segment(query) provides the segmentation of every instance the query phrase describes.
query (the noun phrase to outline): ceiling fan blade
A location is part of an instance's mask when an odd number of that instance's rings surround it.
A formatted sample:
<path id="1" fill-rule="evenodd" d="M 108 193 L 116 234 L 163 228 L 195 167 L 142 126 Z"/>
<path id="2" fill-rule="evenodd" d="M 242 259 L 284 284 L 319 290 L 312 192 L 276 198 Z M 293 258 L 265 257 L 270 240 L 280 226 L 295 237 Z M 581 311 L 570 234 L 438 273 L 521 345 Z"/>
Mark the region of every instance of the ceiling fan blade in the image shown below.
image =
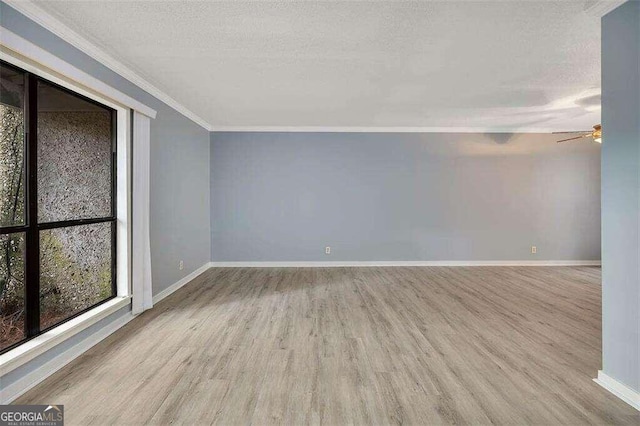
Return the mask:
<path id="1" fill-rule="evenodd" d="M 574 140 L 580 139 L 588 137 L 592 137 L 591 133 L 587 134 L 571 138 L 560 140 L 556 142 L 559 143 Z"/>

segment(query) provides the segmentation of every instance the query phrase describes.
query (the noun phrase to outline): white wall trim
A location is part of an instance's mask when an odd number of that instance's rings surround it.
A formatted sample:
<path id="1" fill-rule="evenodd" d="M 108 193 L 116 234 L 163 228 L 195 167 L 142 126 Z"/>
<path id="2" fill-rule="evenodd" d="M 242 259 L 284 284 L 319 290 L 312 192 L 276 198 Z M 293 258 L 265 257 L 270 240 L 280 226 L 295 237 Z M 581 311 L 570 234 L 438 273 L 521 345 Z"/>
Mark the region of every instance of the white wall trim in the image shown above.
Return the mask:
<path id="1" fill-rule="evenodd" d="M 153 296 L 153 304 L 156 304 L 176 291 L 200 275 L 205 272 L 211 267 L 211 263 L 206 263 L 194 271 L 162 291 L 157 294 Z"/>
<path id="2" fill-rule="evenodd" d="M 636 391 L 614 379 L 603 372 L 604 371 L 598 370 L 598 377 L 592 380 L 634 408 L 640 411 L 640 392 Z"/>
<path id="3" fill-rule="evenodd" d="M 22 377 L 14 383 L 2 388 L 0 396 L 0 404 L 8 404 L 26 392 L 34 387 L 81 355 L 101 341 L 131 321 L 135 317 L 129 313 L 118 318 L 80 342 L 49 361 L 37 369 Z"/>
<path id="4" fill-rule="evenodd" d="M 212 126 L 207 122 L 151 83 L 127 66 L 113 57 L 95 44 L 91 42 L 45 11 L 32 1 L 24 0 L 4 0 L 8 5 L 78 49 L 158 99 L 207 130 L 211 130 Z"/>
<path id="5" fill-rule="evenodd" d="M 98 100 L 103 103 L 110 100 L 114 102 L 119 106 L 133 109 L 154 119 L 157 114 L 155 110 L 90 75 L 0 25 L 0 45 L 4 48 L 0 54 L 1 58 L 26 70 L 42 76 L 56 83 L 95 99 L 97 94 L 100 98 L 107 98 Z"/>
<path id="6" fill-rule="evenodd" d="M 269 261 L 249 262 L 210 262 L 210 267 L 297 267 L 368 267 L 385 266 L 404 267 L 427 266 L 600 266 L 602 261 L 526 261 L 521 261 L 311 261 L 307 262 L 303 261 L 281 262 L 277 261 L 273 262 Z"/>
<path id="7" fill-rule="evenodd" d="M 585 7 L 585 13 L 595 17 L 602 17 L 608 13 L 615 9 L 627 1 L 628 0 L 600 0 L 588 3 Z"/>
<path id="8" fill-rule="evenodd" d="M 132 256 L 132 207 L 132 153 L 131 134 L 132 124 L 130 108 L 117 108 L 117 144 L 116 183 L 117 209 L 116 236 L 117 274 L 116 279 L 118 296 L 131 296 L 132 271 L 131 262 Z"/>
<path id="9" fill-rule="evenodd" d="M 551 133 L 557 131 L 567 130 L 566 129 L 521 127 L 496 127 L 492 128 L 486 127 L 367 127 L 339 126 L 229 126 L 217 126 L 213 125 L 211 132 L 291 132 L 310 133 L 308 132 L 321 133 L 535 133 Z"/>
<path id="10" fill-rule="evenodd" d="M 83 331 L 96 323 L 130 304 L 130 297 L 117 297 L 102 304 L 89 311 L 58 326 L 36 337 L 1 355 L 0 356 L 0 377 L 28 362 L 75 335 Z"/>

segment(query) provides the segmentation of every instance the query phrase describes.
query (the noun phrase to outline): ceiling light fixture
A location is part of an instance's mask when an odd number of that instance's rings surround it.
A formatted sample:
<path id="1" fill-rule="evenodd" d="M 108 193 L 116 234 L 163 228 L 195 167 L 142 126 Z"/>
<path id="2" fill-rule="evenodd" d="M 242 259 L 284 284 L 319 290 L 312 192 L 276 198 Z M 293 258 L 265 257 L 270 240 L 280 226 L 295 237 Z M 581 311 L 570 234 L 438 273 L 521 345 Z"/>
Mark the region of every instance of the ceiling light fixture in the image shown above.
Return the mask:
<path id="1" fill-rule="evenodd" d="M 583 133 L 582 135 L 570 138 L 557 141 L 558 143 L 591 137 L 596 142 L 600 144 L 602 143 L 602 126 L 599 124 L 592 126 L 594 130 L 590 131 L 566 132 L 554 132 L 554 134 L 560 134 Z"/>

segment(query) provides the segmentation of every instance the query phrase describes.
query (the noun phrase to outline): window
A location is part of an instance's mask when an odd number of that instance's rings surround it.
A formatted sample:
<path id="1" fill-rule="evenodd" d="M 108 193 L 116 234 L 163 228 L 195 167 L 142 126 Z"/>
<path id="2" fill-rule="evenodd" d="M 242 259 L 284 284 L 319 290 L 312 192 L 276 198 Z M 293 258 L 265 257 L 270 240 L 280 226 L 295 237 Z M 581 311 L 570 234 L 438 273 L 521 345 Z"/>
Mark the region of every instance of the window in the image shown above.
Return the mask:
<path id="1" fill-rule="evenodd" d="M 116 111 L 18 68 L 0 62 L 0 337 L 0 352 L 4 352 L 27 340 L 116 296 Z"/>

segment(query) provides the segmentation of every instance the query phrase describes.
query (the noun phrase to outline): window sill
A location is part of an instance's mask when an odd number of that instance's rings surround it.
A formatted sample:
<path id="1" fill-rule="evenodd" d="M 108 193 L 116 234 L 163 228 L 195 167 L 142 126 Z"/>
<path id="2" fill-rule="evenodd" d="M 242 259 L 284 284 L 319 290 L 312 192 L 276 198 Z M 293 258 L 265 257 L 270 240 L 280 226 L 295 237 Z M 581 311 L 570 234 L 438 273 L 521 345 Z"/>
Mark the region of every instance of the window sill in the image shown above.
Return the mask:
<path id="1" fill-rule="evenodd" d="M 84 330 L 122 308 L 129 305 L 131 299 L 129 295 L 125 297 L 117 297 L 79 316 L 60 325 L 47 332 L 28 341 L 12 350 L 0 355 L 0 377 L 23 365 L 52 348 Z"/>

